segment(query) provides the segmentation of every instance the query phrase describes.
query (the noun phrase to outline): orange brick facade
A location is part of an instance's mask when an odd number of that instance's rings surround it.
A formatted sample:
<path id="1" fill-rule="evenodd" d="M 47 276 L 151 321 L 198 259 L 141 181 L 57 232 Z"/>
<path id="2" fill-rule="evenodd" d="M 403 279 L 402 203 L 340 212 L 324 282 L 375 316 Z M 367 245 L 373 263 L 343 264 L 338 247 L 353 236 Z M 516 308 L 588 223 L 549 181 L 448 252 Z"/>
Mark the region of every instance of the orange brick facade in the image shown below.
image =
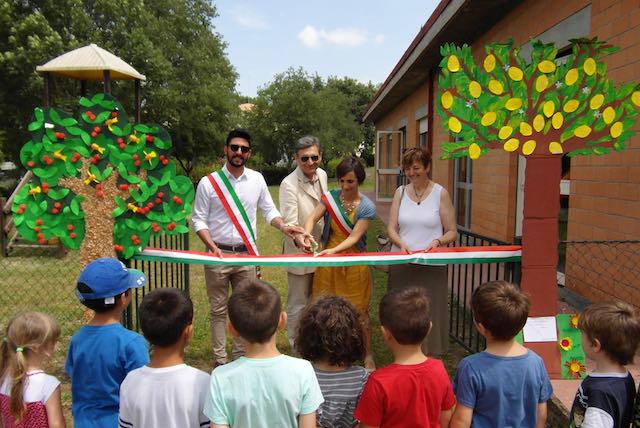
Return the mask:
<path id="1" fill-rule="evenodd" d="M 627 151 L 601 156 L 576 157 L 571 160 L 568 230 L 568 240 L 640 240 L 640 135 L 630 139 Z M 494 41 L 504 41 L 513 37 L 514 45 L 521 46 L 586 7 L 591 6 L 590 37 L 597 37 L 619 47 L 619 51 L 605 58 L 608 68 L 607 76 L 617 83 L 633 81 L 640 82 L 640 0 L 579 1 L 532 0 L 523 2 L 471 45 L 477 60 L 484 57 L 484 45 Z M 567 247 L 566 286 L 592 301 L 618 298 L 640 306 L 640 243 L 631 248 L 612 245 L 576 245 Z M 516 228 L 516 198 L 518 182 L 518 155 L 495 151 L 474 162 L 471 213 L 471 231 L 509 242 L 513 241 Z M 418 90 L 398 104 L 395 108 L 376 123 L 377 130 L 397 130 L 396 124 L 406 117 L 407 148 L 417 145 L 418 135 L 415 112 L 429 101 L 429 85 L 426 81 Z M 430 132 L 433 145 L 433 180 L 445 186 L 453 196 L 453 160 L 439 160 L 442 142 L 450 137 L 444 130 L 439 117 L 434 115 Z M 616 270 L 621 258 L 625 258 L 625 267 Z M 428 114 L 435 114 L 430 106 Z"/>

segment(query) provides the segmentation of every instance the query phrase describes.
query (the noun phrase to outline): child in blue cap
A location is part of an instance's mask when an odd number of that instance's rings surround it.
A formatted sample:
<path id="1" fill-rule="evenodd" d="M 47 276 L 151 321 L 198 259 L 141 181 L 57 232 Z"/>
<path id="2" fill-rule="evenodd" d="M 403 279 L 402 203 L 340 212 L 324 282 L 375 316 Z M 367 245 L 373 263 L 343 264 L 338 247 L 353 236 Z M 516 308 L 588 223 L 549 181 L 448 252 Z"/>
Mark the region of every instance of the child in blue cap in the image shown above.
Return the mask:
<path id="1" fill-rule="evenodd" d="M 142 336 L 123 327 L 120 323 L 121 315 L 131 301 L 131 289 L 142 287 L 146 284 L 146 277 L 142 272 L 132 269 L 127 269 L 123 263 L 114 258 L 99 258 L 88 264 L 81 273 L 77 281 L 76 294 L 83 305 L 95 312 L 90 322 L 75 333 L 70 342 L 65 366 L 65 370 L 71 378 L 72 402 L 72 413 L 75 427 L 118 427 L 119 388 L 127 373 L 150 362 L 146 340 Z"/>

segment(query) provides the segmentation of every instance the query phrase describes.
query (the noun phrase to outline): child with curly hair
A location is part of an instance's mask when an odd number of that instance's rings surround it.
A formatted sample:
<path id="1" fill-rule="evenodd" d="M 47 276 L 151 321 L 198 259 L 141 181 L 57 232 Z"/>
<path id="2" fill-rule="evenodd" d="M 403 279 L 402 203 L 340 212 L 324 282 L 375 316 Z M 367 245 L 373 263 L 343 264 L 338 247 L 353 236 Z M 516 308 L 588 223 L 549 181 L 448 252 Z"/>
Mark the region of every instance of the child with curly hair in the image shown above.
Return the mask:
<path id="1" fill-rule="evenodd" d="M 353 428 L 357 423 L 353 416 L 354 411 L 362 390 L 369 374 L 363 367 L 353 366 L 354 362 L 362 359 L 365 352 L 363 322 L 359 313 L 351 303 L 342 297 L 328 295 L 317 300 L 306 307 L 300 317 L 295 342 L 296 349 L 302 357 L 312 362 L 324 399 L 317 412 L 317 425 L 321 427 Z"/>

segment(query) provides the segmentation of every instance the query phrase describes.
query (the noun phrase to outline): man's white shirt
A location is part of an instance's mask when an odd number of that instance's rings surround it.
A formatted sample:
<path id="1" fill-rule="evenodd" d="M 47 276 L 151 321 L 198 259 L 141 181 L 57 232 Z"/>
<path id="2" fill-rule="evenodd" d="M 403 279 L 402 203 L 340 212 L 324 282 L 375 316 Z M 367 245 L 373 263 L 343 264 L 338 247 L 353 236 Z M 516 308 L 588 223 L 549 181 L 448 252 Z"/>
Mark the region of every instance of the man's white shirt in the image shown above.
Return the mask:
<path id="1" fill-rule="evenodd" d="M 203 177 L 198 184 L 193 207 L 192 220 L 196 232 L 207 228 L 214 242 L 230 245 L 240 245 L 244 244 L 240 235 L 236 229 L 224 208 L 208 177 Z M 245 167 L 242 175 L 236 178 L 229 172 L 225 163 L 222 169 L 242 204 L 245 210 L 257 239 L 256 217 L 258 208 L 268 224 L 276 217 L 281 217 L 280 213 L 276 207 L 270 194 L 265 180 L 261 173 Z"/>

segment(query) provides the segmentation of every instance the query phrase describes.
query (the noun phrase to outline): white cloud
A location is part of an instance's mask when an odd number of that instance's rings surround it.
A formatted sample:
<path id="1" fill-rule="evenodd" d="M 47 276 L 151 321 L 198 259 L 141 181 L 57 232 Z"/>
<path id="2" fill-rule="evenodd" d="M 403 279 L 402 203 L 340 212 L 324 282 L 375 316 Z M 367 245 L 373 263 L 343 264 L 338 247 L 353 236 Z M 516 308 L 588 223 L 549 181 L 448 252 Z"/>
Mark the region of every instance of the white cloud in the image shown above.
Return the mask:
<path id="1" fill-rule="evenodd" d="M 233 8 L 230 12 L 234 22 L 242 27 L 250 29 L 263 30 L 269 29 L 270 27 L 267 21 L 256 11 L 250 8 L 240 6 Z"/>
<path id="2" fill-rule="evenodd" d="M 313 48 L 318 47 L 320 43 L 320 35 L 318 31 L 312 26 L 307 25 L 299 34 L 298 32 L 298 37 L 302 42 L 305 46 Z"/>
<path id="3" fill-rule="evenodd" d="M 323 42 L 340 46 L 355 47 L 362 45 L 369 42 L 369 36 L 365 30 L 356 28 L 338 28 L 330 30 L 321 29 L 317 30 L 314 26 L 308 25 L 297 35 L 305 46 L 313 48 L 319 47 Z M 384 36 L 379 35 L 374 38 L 374 42 L 380 44 L 384 40 Z"/>

